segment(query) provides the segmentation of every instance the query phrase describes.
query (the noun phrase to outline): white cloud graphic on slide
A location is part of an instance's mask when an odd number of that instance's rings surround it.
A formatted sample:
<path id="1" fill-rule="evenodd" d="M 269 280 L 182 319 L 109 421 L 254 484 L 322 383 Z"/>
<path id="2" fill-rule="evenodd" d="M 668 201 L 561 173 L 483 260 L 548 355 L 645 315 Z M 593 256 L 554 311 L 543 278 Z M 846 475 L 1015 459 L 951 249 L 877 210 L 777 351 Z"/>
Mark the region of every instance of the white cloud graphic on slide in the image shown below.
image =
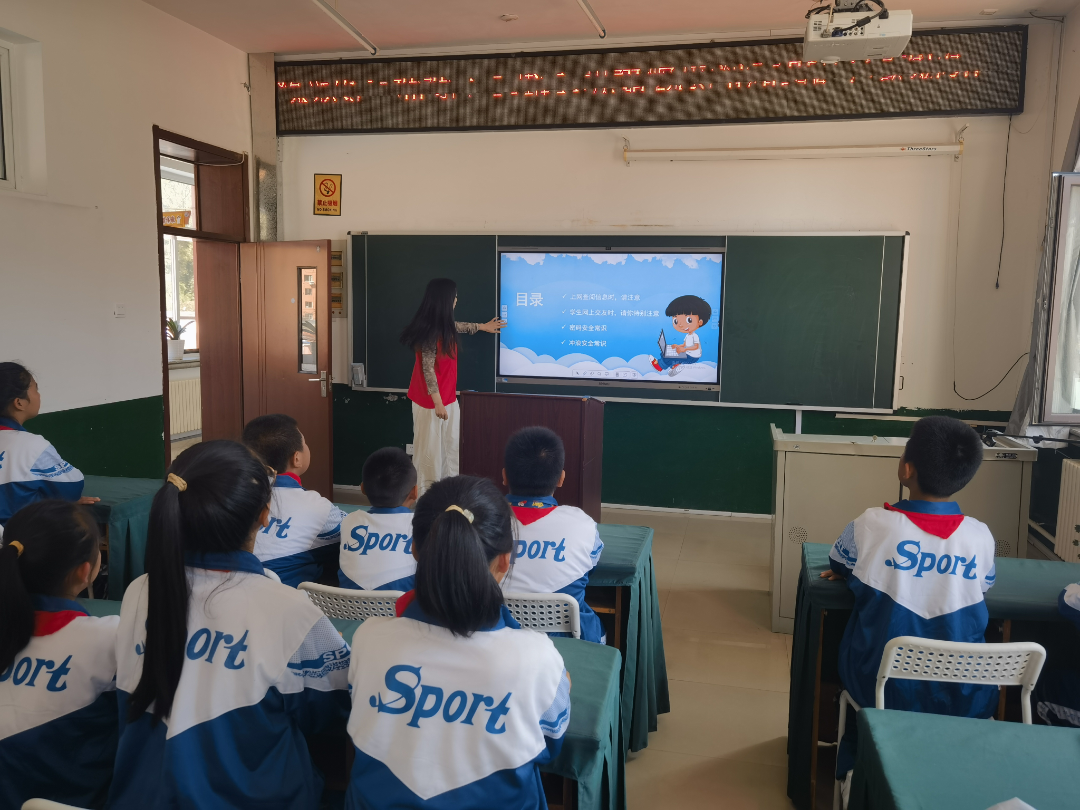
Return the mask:
<path id="1" fill-rule="evenodd" d="M 562 378 L 593 376 L 603 379 L 621 379 L 655 381 L 716 383 L 716 364 L 710 361 L 704 361 L 690 365 L 684 365 L 682 371 L 672 379 L 666 371 L 657 373 L 650 363 L 649 355 L 637 355 L 628 361 L 618 357 L 611 357 L 601 363 L 584 353 L 571 353 L 557 359 L 549 355 L 539 355 L 525 347 L 511 349 L 502 344 L 500 348 L 500 374 L 508 376 L 518 376 Z M 625 376 L 617 377 L 605 372 L 613 372 Z"/>

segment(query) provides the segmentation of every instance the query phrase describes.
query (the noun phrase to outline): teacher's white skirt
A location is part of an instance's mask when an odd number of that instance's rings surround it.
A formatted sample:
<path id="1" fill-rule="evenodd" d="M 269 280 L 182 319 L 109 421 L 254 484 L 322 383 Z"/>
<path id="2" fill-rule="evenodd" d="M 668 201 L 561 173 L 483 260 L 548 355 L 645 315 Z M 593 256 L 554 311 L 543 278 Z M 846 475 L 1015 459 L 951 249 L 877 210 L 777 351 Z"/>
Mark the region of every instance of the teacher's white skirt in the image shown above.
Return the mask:
<path id="1" fill-rule="evenodd" d="M 413 443 L 413 462 L 418 474 L 417 486 L 421 495 L 434 483 L 443 478 L 458 475 L 459 470 L 460 404 L 456 401 L 446 406 L 448 420 L 440 420 L 435 414 L 435 410 L 422 407 L 414 402 L 412 408 L 414 428 Z"/>

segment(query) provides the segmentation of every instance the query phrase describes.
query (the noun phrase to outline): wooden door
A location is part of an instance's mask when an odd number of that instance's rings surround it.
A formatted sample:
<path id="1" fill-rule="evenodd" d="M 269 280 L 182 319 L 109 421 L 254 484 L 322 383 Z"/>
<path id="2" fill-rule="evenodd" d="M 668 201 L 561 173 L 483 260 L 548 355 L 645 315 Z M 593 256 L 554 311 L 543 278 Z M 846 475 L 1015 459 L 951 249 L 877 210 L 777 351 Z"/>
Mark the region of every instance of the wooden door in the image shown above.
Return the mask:
<path id="1" fill-rule="evenodd" d="M 311 450 L 311 466 L 303 477 L 304 486 L 332 499 L 333 494 L 330 278 L 330 240 L 299 242 L 269 242 L 240 244 L 240 259 L 244 411 L 244 422 L 266 413 L 284 413 L 296 418 Z"/>
<path id="2" fill-rule="evenodd" d="M 232 243 L 195 239 L 194 244 L 196 314 L 200 351 L 201 427 L 203 441 L 219 439 L 240 440 L 244 416 L 241 386 L 241 335 L 239 245 Z"/>

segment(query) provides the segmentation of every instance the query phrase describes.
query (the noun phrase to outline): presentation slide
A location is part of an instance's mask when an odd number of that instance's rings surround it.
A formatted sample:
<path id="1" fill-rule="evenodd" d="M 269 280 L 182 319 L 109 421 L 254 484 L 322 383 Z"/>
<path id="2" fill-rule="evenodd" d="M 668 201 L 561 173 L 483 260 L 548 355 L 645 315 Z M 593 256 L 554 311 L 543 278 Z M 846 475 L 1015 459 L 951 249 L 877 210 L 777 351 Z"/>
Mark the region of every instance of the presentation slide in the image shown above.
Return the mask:
<path id="1" fill-rule="evenodd" d="M 676 384 L 718 384 L 723 253 L 671 253 L 665 254 L 504 252 L 500 260 L 500 316 L 509 323 L 502 331 L 498 375 L 506 377 Z"/>

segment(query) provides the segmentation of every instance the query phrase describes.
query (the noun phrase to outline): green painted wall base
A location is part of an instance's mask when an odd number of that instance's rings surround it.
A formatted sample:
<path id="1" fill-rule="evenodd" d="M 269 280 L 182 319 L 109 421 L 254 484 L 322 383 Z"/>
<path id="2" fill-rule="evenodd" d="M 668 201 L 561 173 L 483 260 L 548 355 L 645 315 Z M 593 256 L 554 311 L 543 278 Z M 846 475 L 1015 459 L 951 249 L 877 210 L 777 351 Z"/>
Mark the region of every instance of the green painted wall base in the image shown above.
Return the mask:
<path id="1" fill-rule="evenodd" d="M 28 431 L 41 435 L 50 441 L 64 460 L 81 470 L 84 474 L 123 477 L 162 478 L 165 471 L 163 401 L 161 395 L 44 414 L 27 422 L 25 426 Z"/>
<path id="2" fill-rule="evenodd" d="M 787 433 L 795 430 L 795 411 L 633 403 L 608 401 L 605 406 L 602 500 L 607 503 L 730 512 L 769 514 L 772 500 L 772 444 L 769 428 L 771 422 Z M 370 453 L 382 446 L 404 446 L 412 441 L 411 402 L 402 394 L 355 391 L 344 385 L 334 385 L 334 463 L 336 484 L 358 485 L 361 481 L 363 464 Z M 914 422 L 884 420 L 838 419 L 830 412 L 804 411 L 803 433 L 856 435 L 908 436 Z M 901 409 L 895 415 L 921 417 L 935 412 L 970 420 L 1007 421 L 1009 412 L 924 410 Z"/>

